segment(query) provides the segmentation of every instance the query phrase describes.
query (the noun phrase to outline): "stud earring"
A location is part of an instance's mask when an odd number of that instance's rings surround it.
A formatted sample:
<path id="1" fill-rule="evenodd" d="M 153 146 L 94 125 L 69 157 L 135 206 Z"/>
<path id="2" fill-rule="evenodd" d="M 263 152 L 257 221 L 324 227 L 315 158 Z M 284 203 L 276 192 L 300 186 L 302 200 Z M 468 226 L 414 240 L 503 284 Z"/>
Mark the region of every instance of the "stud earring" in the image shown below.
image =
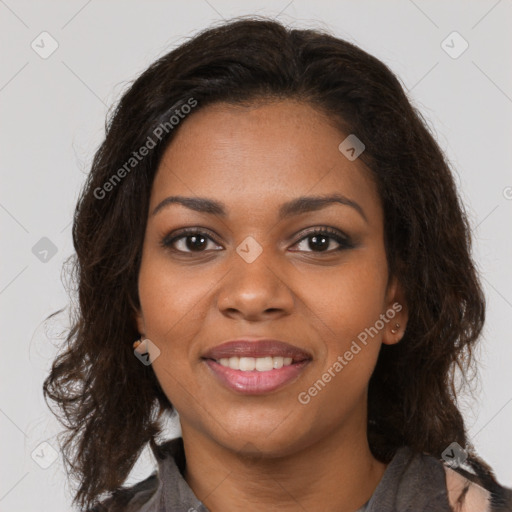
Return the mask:
<path id="1" fill-rule="evenodd" d="M 400 326 L 400 324 L 399 323 L 395 323 L 395 324 L 394 328 L 391 329 L 391 333 L 394 334 L 395 334 L 399 331 L 397 331 Z"/>

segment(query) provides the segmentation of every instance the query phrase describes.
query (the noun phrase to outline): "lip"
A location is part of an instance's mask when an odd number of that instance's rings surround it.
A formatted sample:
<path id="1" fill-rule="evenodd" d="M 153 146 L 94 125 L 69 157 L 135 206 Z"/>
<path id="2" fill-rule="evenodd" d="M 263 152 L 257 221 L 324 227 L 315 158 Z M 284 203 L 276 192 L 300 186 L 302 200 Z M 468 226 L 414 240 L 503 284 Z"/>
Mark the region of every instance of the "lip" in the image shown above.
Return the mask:
<path id="1" fill-rule="evenodd" d="M 276 390 L 297 379 L 313 357 L 306 351 L 290 344 L 278 340 L 268 339 L 254 339 L 244 338 L 244 339 L 228 341 L 207 351 L 202 357 L 205 363 L 220 383 L 229 389 L 238 393 L 252 395 L 265 394 Z M 217 361 L 222 358 L 235 357 L 262 357 L 271 356 L 292 357 L 292 364 L 267 371 L 242 371 L 223 366 Z"/>
<path id="2" fill-rule="evenodd" d="M 291 357 L 294 363 L 312 359 L 311 354 L 304 349 L 299 348 L 283 341 L 272 339 L 255 339 L 246 338 L 242 339 L 228 341 L 209 350 L 201 356 L 204 359 L 209 359 L 217 361 L 223 358 L 227 358 L 235 356 L 242 357 L 261 357 L 272 356 Z"/>
<path id="3" fill-rule="evenodd" d="M 252 371 L 245 371 L 235 370 L 221 365 L 213 360 L 209 359 L 204 361 L 218 380 L 229 389 L 236 392 L 249 395 L 256 395 L 268 393 L 280 388 L 296 379 L 303 370 L 308 364 L 310 360 L 305 360 L 278 369 L 262 372 L 256 370 Z"/>

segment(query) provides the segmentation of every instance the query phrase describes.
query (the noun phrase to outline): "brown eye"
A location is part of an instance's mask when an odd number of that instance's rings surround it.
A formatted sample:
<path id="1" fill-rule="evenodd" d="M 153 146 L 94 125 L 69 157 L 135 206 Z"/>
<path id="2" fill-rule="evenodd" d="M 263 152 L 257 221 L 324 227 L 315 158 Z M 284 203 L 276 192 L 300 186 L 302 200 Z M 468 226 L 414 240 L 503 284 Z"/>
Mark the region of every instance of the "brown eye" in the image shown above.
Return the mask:
<path id="1" fill-rule="evenodd" d="M 354 245 L 349 238 L 336 230 L 326 228 L 322 229 L 318 229 L 309 233 L 296 244 L 299 248 L 299 251 L 323 253 L 324 252 L 329 252 L 329 253 L 354 247 Z M 332 246 L 334 241 L 334 248 Z"/>
<path id="2" fill-rule="evenodd" d="M 309 243 L 309 247 L 313 250 L 317 249 L 322 252 L 328 250 L 331 241 L 331 237 L 324 235 L 311 235 L 307 237 Z"/>
<path id="3" fill-rule="evenodd" d="M 160 242 L 163 247 L 169 248 L 178 252 L 189 253 L 197 253 L 204 252 L 211 249 L 218 250 L 219 247 L 213 239 L 205 233 L 197 230 L 185 230 L 171 236 L 167 236 Z"/>
<path id="4" fill-rule="evenodd" d="M 185 246 L 188 250 L 193 251 L 202 251 L 207 247 L 208 243 L 208 238 L 202 235 L 188 235 L 182 238 L 185 242 Z"/>

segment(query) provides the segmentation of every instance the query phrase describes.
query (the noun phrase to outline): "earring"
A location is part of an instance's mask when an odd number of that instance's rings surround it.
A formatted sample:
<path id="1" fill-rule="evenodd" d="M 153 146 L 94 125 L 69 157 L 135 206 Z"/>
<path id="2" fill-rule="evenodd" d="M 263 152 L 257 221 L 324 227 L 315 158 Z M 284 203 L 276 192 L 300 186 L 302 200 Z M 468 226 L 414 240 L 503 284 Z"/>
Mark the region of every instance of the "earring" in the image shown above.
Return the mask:
<path id="1" fill-rule="evenodd" d="M 399 323 L 395 323 L 395 324 L 394 328 L 391 329 L 391 333 L 394 334 L 395 334 L 399 331 L 397 331 L 400 326 L 400 324 Z"/>
<path id="2" fill-rule="evenodd" d="M 133 348 L 136 349 L 142 342 L 142 338 L 138 340 L 136 340 L 133 344 Z"/>

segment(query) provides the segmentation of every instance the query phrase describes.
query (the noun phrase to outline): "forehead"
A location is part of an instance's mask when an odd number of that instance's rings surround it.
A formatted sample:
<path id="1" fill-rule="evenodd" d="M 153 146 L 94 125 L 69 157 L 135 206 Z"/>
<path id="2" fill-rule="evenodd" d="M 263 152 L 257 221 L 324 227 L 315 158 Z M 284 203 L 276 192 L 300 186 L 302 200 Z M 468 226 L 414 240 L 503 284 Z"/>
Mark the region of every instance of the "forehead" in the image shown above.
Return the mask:
<path id="1" fill-rule="evenodd" d="M 378 215 L 380 206 L 377 191 L 369 171 L 360 160 L 350 161 L 337 148 L 347 135 L 340 132 L 326 116 L 309 104 L 288 100 L 252 104 L 248 106 L 235 106 L 222 103 L 208 106 L 196 112 L 183 121 L 174 139 L 165 151 L 155 178 L 150 209 L 169 195 L 203 196 L 214 197 L 236 209 L 250 206 L 251 212 L 264 211 L 285 200 L 304 195 L 320 195 L 338 192 L 364 205 Z"/>

